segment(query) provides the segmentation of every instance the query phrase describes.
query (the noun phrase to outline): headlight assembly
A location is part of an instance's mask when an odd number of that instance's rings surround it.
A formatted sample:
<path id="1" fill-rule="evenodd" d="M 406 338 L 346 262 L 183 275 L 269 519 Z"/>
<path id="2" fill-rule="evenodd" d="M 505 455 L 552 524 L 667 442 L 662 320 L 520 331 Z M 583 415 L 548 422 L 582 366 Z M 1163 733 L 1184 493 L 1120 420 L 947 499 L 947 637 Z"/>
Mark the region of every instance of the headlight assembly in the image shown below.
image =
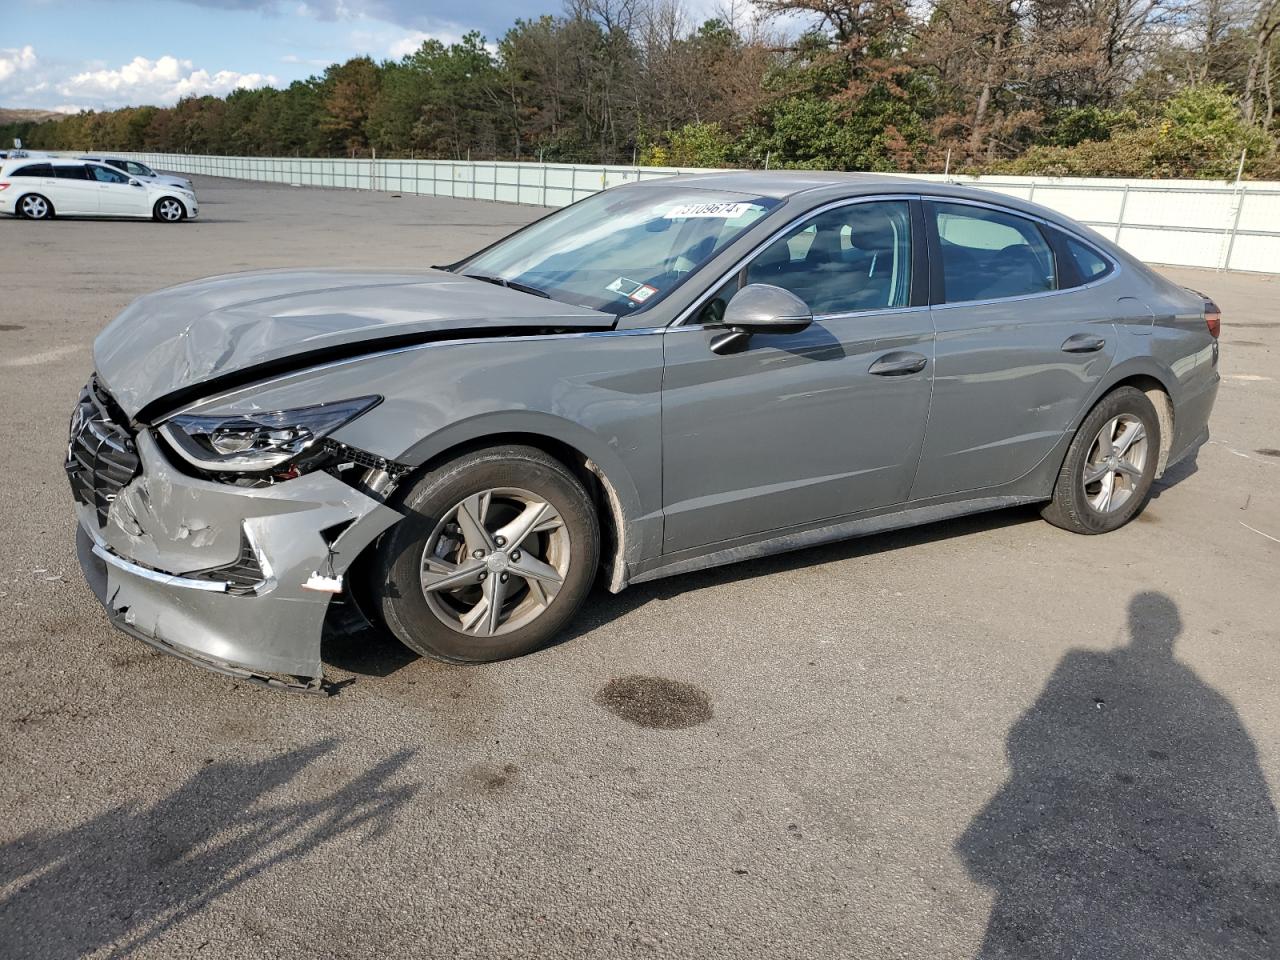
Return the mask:
<path id="1" fill-rule="evenodd" d="M 224 414 L 176 415 L 160 426 L 160 432 L 178 454 L 200 470 L 218 473 L 256 472 L 274 470 L 303 453 L 325 436 L 369 410 L 383 400 L 380 396 L 366 396 L 347 400 L 285 410 L 245 414 Z"/>

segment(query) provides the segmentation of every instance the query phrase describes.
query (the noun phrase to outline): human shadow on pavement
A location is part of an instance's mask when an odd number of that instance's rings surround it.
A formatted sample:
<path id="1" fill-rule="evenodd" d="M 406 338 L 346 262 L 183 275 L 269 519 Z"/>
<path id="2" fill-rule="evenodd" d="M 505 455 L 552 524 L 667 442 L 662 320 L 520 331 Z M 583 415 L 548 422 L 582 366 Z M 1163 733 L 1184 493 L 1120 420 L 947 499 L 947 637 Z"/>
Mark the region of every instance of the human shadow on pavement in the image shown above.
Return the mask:
<path id="1" fill-rule="evenodd" d="M 129 802 L 71 829 L 33 832 L 0 846 L 0 916 L 0 955 L 27 958 L 77 958 L 103 949 L 111 957 L 133 955 L 190 916 L 249 881 L 305 854 L 318 845 L 360 831 L 363 842 L 388 832 L 397 811 L 415 794 L 417 786 L 392 783 L 414 752 L 400 751 L 340 787 L 308 790 L 305 801 L 280 802 L 269 794 L 297 778 L 310 764 L 336 748 L 337 740 L 330 739 L 259 761 L 208 762 L 178 790 L 147 807 Z"/>
<path id="2" fill-rule="evenodd" d="M 1280 957 L 1280 823 L 1254 745 L 1230 702 L 1174 657 L 1174 645 L 1183 628 L 1176 603 L 1159 592 L 1137 594 L 1129 604 L 1130 643 L 1115 652 L 1073 650 L 1063 657 L 1036 702 L 1013 726 L 1006 743 L 1012 777 L 971 823 L 955 846 L 974 879 L 994 889 L 995 900 L 978 958 L 1097 959 Z"/>

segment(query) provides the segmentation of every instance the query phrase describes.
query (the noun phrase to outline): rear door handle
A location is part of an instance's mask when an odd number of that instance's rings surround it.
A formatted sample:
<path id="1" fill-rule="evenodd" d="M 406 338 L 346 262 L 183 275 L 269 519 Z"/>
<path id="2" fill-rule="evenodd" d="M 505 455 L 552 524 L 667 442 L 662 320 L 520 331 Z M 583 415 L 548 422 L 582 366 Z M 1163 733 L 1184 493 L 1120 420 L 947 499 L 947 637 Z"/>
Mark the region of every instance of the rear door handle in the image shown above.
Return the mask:
<path id="1" fill-rule="evenodd" d="M 1099 351 L 1105 347 L 1106 340 L 1095 335 L 1082 333 L 1071 336 L 1061 346 L 1062 352 L 1075 353 L 1086 353 Z"/>
<path id="2" fill-rule="evenodd" d="M 882 356 L 872 363 L 868 371 L 871 375 L 884 376 L 903 376 L 917 373 L 924 369 L 928 361 L 926 357 L 916 353 L 901 351 L 895 351 Z"/>

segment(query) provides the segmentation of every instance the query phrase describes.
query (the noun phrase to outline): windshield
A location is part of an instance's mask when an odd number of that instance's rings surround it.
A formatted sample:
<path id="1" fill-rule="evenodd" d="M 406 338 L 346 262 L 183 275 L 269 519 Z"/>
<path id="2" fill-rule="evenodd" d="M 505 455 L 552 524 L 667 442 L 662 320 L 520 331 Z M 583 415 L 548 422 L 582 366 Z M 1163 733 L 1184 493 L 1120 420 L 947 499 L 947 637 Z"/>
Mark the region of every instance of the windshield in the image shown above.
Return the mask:
<path id="1" fill-rule="evenodd" d="M 687 277 L 779 204 L 780 200 L 726 191 L 693 188 L 674 184 L 601 192 L 543 220 L 459 266 L 462 273 L 617 315 L 632 313 L 661 299 Z"/>

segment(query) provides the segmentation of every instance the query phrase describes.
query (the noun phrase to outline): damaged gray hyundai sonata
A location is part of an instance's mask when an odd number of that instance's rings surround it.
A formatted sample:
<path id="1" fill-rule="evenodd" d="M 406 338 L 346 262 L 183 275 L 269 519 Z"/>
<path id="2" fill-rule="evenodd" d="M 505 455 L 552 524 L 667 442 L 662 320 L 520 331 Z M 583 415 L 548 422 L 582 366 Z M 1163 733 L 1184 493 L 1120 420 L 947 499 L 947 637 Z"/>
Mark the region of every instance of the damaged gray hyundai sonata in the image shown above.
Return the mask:
<path id="1" fill-rule="evenodd" d="M 320 640 L 331 604 L 351 604 L 416 652 L 456 662 L 484 662 L 537 650 L 564 629 L 602 572 L 608 589 L 822 542 L 1019 504 L 1043 502 L 1045 519 L 1085 535 L 1116 530 L 1144 506 L 1156 477 L 1203 442 L 1218 383 L 1218 309 L 1204 297 L 1168 282 L 1095 232 L 1034 204 L 960 186 L 861 175 L 744 173 L 693 176 L 628 185 L 590 196 L 451 266 L 407 272 L 267 271 L 207 279 L 141 297 L 95 340 L 95 372 L 74 409 L 66 465 L 77 506 L 79 554 L 87 579 L 116 626 L 162 650 L 239 677 L 301 689 L 324 690 Z"/>

